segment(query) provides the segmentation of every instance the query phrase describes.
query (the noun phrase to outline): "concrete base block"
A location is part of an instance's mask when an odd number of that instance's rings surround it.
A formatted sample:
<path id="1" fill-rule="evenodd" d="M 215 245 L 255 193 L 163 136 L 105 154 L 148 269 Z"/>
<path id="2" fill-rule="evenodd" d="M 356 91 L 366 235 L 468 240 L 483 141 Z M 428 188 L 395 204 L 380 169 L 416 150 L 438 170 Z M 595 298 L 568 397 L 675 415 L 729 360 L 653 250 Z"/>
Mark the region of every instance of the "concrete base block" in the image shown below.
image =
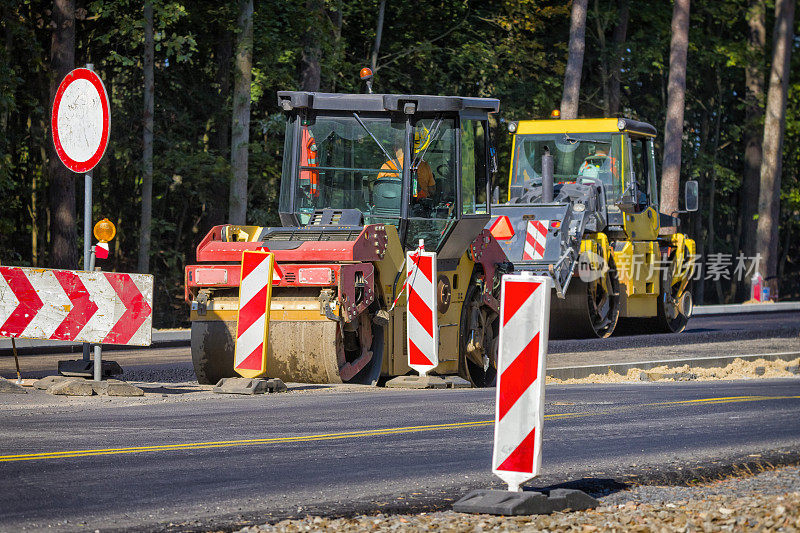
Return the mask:
<path id="1" fill-rule="evenodd" d="M 281 380 L 276 378 L 269 379 L 232 377 L 230 378 L 223 378 L 212 388 L 213 392 L 221 394 L 242 394 L 246 395 L 263 394 L 269 392 L 283 392 L 287 390 L 285 383 Z"/>
<path id="2" fill-rule="evenodd" d="M 90 379 L 94 379 L 94 361 L 86 361 L 82 360 L 66 360 L 58 361 L 58 373 L 63 376 L 74 377 L 80 377 Z M 123 370 L 119 364 L 115 361 L 108 360 L 102 360 L 102 377 L 107 378 L 123 374 Z"/>
<path id="3" fill-rule="evenodd" d="M 472 386 L 470 382 L 458 376 L 447 376 L 443 378 L 446 383 L 448 388 L 471 388 Z"/>
<path id="4" fill-rule="evenodd" d="M 140 388 L 125 382 L 114 380 L 109 380 L 98 382 L 91 381 L 94 392 L 99 395 L 127 397 L 135 397 L 144 395 L 144 391 Z"/>
<path id="5" fill-rule="evenodd" d="M 74 379 L 74 378 L 59 375 L 55 376 L 48 376 L 40 379 L 34 382 L 33 385 L 34 388 L 40 390 L 48 390 L 54 383 L 58 383 Z"/>
<path id="6" fill-rule="evenodd" d="M 53 383 L 47 390 L 48 393 L 55 395 L 80 396 L 90 396 L 94 394 L 94 390 L 92 382 L 82 379 L 77 378 L 75 379 L 70 379 Z"/>
<path id="7" fill-rule="evenodd" d="M 568 489 L 553 489 L 548 496 L 539 492 L 514 492 L 498 490 L 474 490 L 453 505 L 453 510 L 457 512 L 480 514 L 506 515 L 510 516 L 519 515 L 548 514 L 555 512 L 568 510 L 579 511 L 593 508 L 600 504 L 597 500 L 580 490 Z"/>
<path id="8" fill-rule="evenodd" d="M 440 377 L 434 376 L 429 376 L 409 375 L 407 376 L 399 376 L 387 381 L 385 386 L 389 388 L 422 389 L 444 389 L 448 387 L 448 385 L 446 381 Z"/>
<path id="9" fill-rule="evenodd" d="M 28 392 L 13 381 L 0 377 L 0 393 L 24 394 Z"/>

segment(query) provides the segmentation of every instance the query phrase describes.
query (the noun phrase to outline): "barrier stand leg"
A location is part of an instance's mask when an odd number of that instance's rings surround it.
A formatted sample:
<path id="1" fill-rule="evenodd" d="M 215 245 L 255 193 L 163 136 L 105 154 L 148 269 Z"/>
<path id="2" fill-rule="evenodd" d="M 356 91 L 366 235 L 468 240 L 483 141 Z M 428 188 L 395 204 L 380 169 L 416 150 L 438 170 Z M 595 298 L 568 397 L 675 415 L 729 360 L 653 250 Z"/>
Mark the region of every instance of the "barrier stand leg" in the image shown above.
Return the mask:
<path id="1" fill-rule="evenodd" d="M 11 336 L 12 349 L 15 361 L 17 377 L 17 384 L 21 384 L 22 380 L 21 375 L 17 349 L 16 350 L 15 338 Z"/>
<path id="2" fill-rule="evenodd" d="M 494 447 L 491 471 L 509 485 L 507 490 L 477 490 L 468 494 L 453 506 L 457 512 L 509 515 L 547 514 L 568 509 L 583 510 L 598 506 L 598 501 L 580 490 L 552 489 L 547 496 L 542 492 L 523 491 L 522 485 L 539 474 L 540 469 L 550 303 L 552 280 L 548 277 L 534 276 L 529 273 L 503 275 L 501 282 L 500 322 Z"/>

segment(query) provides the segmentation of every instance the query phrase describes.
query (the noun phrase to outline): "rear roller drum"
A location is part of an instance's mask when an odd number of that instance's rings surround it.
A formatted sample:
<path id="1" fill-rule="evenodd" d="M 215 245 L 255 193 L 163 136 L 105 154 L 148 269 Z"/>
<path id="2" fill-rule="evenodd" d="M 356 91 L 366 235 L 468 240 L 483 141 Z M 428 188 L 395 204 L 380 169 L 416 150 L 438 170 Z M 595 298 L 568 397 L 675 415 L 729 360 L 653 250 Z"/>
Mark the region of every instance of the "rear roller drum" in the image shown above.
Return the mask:
<path id="1" fill-rule="evenodd" d="M 191 348 L 192 360 L 196 377 L 199 384 L 216 384 L 221 378 L 237 376 L 233 369 L 234 356 L 236 322 L 217 321 L 193 321 L 191 325 Z"/>

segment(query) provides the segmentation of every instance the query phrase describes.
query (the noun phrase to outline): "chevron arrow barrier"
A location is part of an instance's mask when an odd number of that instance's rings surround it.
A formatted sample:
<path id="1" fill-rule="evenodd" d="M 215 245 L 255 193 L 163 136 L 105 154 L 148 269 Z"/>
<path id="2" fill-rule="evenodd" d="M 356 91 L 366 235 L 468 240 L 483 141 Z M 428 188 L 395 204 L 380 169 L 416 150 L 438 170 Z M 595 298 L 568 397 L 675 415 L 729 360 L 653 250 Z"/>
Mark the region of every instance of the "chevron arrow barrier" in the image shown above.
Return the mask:
<path id="1" fill-rule="evenodd" d="M 62 270 L 0 266 L 0 336 L 7 337 L 85 342 L 90 343 L 147 346 L 151 345 L 152 329 L 153 275 Z"/>

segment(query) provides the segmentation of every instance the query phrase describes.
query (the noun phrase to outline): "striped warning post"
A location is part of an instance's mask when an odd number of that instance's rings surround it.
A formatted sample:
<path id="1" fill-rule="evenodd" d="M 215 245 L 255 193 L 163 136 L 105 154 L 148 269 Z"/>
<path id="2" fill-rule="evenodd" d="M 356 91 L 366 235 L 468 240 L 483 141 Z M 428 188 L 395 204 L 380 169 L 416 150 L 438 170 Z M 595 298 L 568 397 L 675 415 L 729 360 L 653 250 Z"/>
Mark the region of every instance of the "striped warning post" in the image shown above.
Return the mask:
<path id="1" fill-rule="evenodd" d="M 234 371 L 246 378 L 253 378 L 261 376 L 266 372 L 266 364 L 269 315 L 274 264 L 274 256 L 271 252 L 253 251 L 244 251 L 242 257 L 241 278 L 239 297 L 239 306 L 234 361 Z"/>
<path id="2" fill-rule="evenodd" d="M 545 380 L 545 368 L 548 337 L 551 278 L 524 274 L 503 275 L 501 283 L 501 300 L 495 430 L 493 458 L 493 473 L 507 483 L 510 491 L 520 491 L 520 485 L 538 475 L 540 469 Z"/>
<path id="3" fill-rule="evenodd" d="M 530 220 L 527 225 L 526 238 L 523 254 L 523 260 L 539 260 L 543 259 L 546 245 L 546 240 L 548 232 L 549 220 Z"/>
<path id="4" fill-rule="evenodd" d="M 417 250 L 413 252 L 407 252 L 406 263 L 407 287 L 407 349 L 409 366 L 424 376 L 429 371 L 438 366 L 438 322 L 436 300 L 436 282 L 437 277 L 436 260 L 436 253 Z"/>

